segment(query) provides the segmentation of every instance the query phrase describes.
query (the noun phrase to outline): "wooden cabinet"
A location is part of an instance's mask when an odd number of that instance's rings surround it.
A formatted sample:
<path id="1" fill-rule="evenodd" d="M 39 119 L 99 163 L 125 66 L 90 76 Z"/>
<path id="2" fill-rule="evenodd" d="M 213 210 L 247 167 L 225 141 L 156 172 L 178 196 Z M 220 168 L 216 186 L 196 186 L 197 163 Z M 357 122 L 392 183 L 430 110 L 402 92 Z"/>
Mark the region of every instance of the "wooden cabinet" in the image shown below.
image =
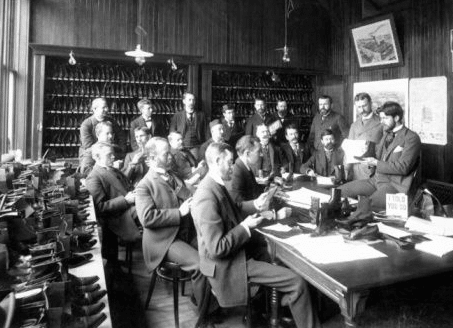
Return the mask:
<path id="1" fill-rule="evenodd" d="M 156 56 L 140 66 L 120 52 L 104 51 L 105 57 L 93 50 L 74 50 L 77 62 L 75 65 L 69 65 L 68 60 L 69 49 L 45 47 L 45 51 L 39 46 L 34 46 L 34 69 L 39 75 L 34 76 L 34 81 L 43 91 L 36 94 L 33 103 L 37 130 L 33 141 L 36 148 L 34 152 L 38 156 L 50 149 L 49 155 L 58 158 L 77 158 L 80 144 L 80 126 L 83 120 L 91 115 L 90 104 L 93 99 L 99 97 L 106 98 L 110 108 L 110 114 L 119 124 L 128 139 L 130 122 L 141 114 L 136 105 L 141 98 L 149 98 L 155 106 L 155 113 L 168 128 L 171 117 L 174 113 L 182 109 L 182 96 L 184 92 L 196 90 L 196 64 L 182 58 L 174 59 L 179 66 L 173 70 L 166 60 L 174 56 Z"/>

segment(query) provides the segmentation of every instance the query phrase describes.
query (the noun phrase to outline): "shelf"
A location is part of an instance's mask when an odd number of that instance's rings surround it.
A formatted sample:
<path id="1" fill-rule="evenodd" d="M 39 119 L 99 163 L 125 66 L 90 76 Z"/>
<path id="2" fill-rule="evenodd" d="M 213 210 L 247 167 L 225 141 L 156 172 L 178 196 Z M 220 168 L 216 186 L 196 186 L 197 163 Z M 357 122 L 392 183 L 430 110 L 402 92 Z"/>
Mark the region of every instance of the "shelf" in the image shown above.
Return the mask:
<path id="1" fill-rule="evenodd" d="M 56 81 L 61 81 L 66 82 L 64 81 L 83 82 L 108 83 L 113 83 L 136 84 L 151 85 L 172 86 L 186 86 L 189 84 L 186 82 L 177 82 L 155 81 L 134 81 L 120 80 L 116 80 L 85 78 L 66 78 L 48 77 L 47 80 Z"/>
<path id="2" fill-rule="evenodd" d="M 50 93 L 52 94 L 47 94 L 45 95 L 49 97 L 76 98 L 88 98 L 101 97 L 109 99 L 135 99 L 145 97 L 148 99 L 153 100 L 181 101 L 181 97 L 177 97 L 177 98 L 173 97 L 169 98 L 166 97 L 160 98 L 147 97 L 143 95 L 141 96 L 137 96 L 111 95 L 105 95 L 99 94 L 95 95 L 91 95 L 69 94 L 62 94 Z"/>
<path id="3" fill-rule="evenodd" d="M 250 90 L 259 90 L 278 91 L 282 91 L 303 92 L 310 92 L 310 93 L 314 90 L 307 89 L 309 88 L 299 87 L 294 88 L 278 87 L 274 87 L 268 86 L 270 87 L 262 86 L 258 87 L 250 86 L 243 86 L 223 85 L 216 85 L 211 87 L 214 89 L 229 89 Z"/>
<path id="4" fill-rule="evenodd" d="M 46 143 L 45 142 L 44 147 L 79 147 L 82 145 L 79 143 Z"/>
<path id="5" fill-rule="evenodd" d="M 239 103 L 253 104 L 254 102 L 254 100 L 213 100 L 213 103 L 236 103 L 241 104 Z M 293 101 L 289 100 L 287 101 L 288 105 L 306 105 L 307 103 L 308 102 L 300 101 Z M 264 101 L 269 104 L 270 103 L 277 103 L 277 101 L 266 101 L 268 100 Z"/>

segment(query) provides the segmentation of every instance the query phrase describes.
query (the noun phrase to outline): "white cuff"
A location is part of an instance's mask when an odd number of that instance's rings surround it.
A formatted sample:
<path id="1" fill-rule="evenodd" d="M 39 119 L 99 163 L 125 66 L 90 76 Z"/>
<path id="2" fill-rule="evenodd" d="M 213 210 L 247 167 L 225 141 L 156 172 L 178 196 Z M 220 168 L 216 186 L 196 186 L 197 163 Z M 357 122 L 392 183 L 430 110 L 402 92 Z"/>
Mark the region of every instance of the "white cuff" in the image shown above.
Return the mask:
<path id="1" fill-rule="evenodd" d="M 249 227 L 243 222 L 241 222 L 240 225 L 242 225 L 245 229 L 246 230 L 249 237 L 251 237 L 251 232 Z"/>

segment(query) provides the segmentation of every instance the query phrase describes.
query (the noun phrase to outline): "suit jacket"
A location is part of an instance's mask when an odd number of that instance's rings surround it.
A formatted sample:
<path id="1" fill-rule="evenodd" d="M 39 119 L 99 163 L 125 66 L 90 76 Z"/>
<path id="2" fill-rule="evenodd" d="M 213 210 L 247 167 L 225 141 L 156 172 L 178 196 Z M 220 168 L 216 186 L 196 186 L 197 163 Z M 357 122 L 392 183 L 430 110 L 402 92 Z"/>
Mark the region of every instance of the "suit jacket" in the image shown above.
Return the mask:
<path id="1" fill-rule="evenodd" d="M 172 171 L 176 173 L 180 178 L 184 180 L 189 179 L 192 175 L 192 168 L 197 166 L 197 162 L 194 156 L 187 150 L 178 150 L 171 148 L 171 152 L 173 156 Z"/>
<path id="2" fill-rule="evenodd" d="M 278 115 L 278 113 L 275 113 L 271 116 L 269 125 L 270 124 L 271 125 L 275 122 L 280 122 L 281 127 L 277 129 L 273 135 L 273 139 L 276 144 L 280 145 L 287 142 L 285 135 L 285 131 L 286 127 L 292 124 L 294 124 L 298 130 L 298 126 L 297 122 L 294 117 L 289 111 L 283 121 L 281 119 Z"/>
<path id="3" fill-rule="evenodd" d="M 231 129 L 228 124 L 224 118 L 221 121 L 224 131 L 224 138 L 225 142 L 226 142 L 234 148 L 238 140 L 244 135 L 244 131 L 236 121 Z"/>
<path id="4" fill-rule="evenodd" d="M 264 118 L 264 119 L 257 113 L 255 113 L 255 114 L 248 118 L 246 125 L 245 131 L 245 135 L 249 135 L 256 136 L 256 127 L 260 125 L 264 124 L 268 125 L 270 122 L 270 116 L 267 114 Z"/>
<path id="5" fill-rule="evenodd" d="M 404 127 L 399 131 L 397 132 L 392 142 L 386 150 L 384 146 L 386 137 L 384 134 L 384 136 L 376 148 L 376 158 L 378 159 L 375 176 L 377 185 L 390 183 L 393 186 L 401 193 L 407 193 L 411 185 L 413 178 L 413 174 L 418 165 L 420 156 L 421 144 L 419 135 L 405 127 Z"/>
<path id="6" fill-rule="evenodd" d="M 196 127 L 198 140 L 200 145 L 207 140 L 207 125 L 205 115 L 204 113 L 195 110 L 193 118 L 194 118 Z M 184 139 L 186 131 L 186 125 L 187 115 L 185 109 L 174 114 L 171 121 L 170 126 L 170 132 L 180 132 Z"/>
<path id="7" fill-rule="evenodd" d="M 306 174 L 309 169 L 313 169 L 316 174 L 323 176 L 331 176 L 335 174 L 334 167 L 336 165 L 343 165 L 344 153 L 341 148 L 335 148 L 333 151 L 331 161 L 331 167 L 328 171 L 327 159 L 325 154 L 324 149 L 317 150 L 309 159 L 306 163 L 301 166 L 300 171 L 302 174 Z"/>
<path id="8" fill-rule="evenodd" d="M 137 143 L 135 139 L 135 129 L 141 127 L 147 127 L 144 117 L 140 115 L 140 116 L 133 120 L 130 125 L 130 140 L 131 146 L 134 151 L 138 149 L 138 147 Z M 167 134 L 165 130 L 165 126 L 161 119 L 157 116 L 152 115 L 152 119 L 150 131 L 152 136 L 166 137 Z"/>
<path id="9" fill-rule="evenodd" d="M 318 112 L 315 116 L 312 122 L 308 139 L 309 145 L 312 150 L 321 149 L 323 148 L 321 141 L 321 133 L 326 129 L 330 129 L 333 131 L 336 143 L 336 145 L 340 146 L 344 138 L 348 137 L 348 125 L 344 117 L 340 114 L 332 110 L 323 121 L 321 116 Z"/>
<path id="10" fill-rule="evenodd" d="M 297 173 L 301 167 L 302 163 L 305 163 L 309 159 L 310 153 L 309 146 L 305 143 L 299 143 L 299 152 L 296 156 L 290 144 L 287 142 L 281 145 L 281 155 L 282 167 L 285 167 L 286 172 L 293 173 Z M 299 165 L 296 163 L 300 163 Z M 295 157 L 298 156 L 299 158 Z"/>
<path id="11" fill-rule="evenodd" d="M 130 165 L 135 155 L 139 153 L 139 149 L 136 150 L 127 154 L 124 161 L 124 165 L 122 171 L 124 175 L 128 178 L 131 183 L 131 184 L 135 186 L 145 175 L 148 171 L 148 167 L 145 161 L 145 159 L 143 156 L 137 165 L 133 166 Z"/>
<path id="12" fill-rule="evenodd" d="M 83 121 L 80 127 L 81 144 L 79 152 L 79 155 L 82 155 L 83 151 L 91 147 L 97 140 L 95 129 L 99 121 L 92 115 Z M 114 139 L 113 143 L 117 144 L 121 150 L 121 158 L 123 158 L 126 151 L 126 139 L 122 130 L 116 121 L 112 117 L 108 116 L 104 120 L 111 122 L 114 135 Z"/>
<path id="13" fill-rule="evenodd" d="M 275 174 L 279 173 L 279 171 L 281 163 L 281 159 L 280 150 L 276 147 L 270 143 L 269 142 L 268 147 L 271 164 L 272 170 L 271 168 L 271 173 Z M 255 176 L 258 176 L 258 171 L 261 167 L 262 163 L 262 157 L 260 157 L 260 158 L 257 163 L 257 164 L 252 167 L 252 170 Z"/>
<path id="14" fill-rule="evenodd" d="M 108 170 L 102 166 L 95 165 L 86 180 L 86 187 L 92 196 L 97 217 L 113 232 L 126 241 L 135 241 L 140 235 L 139 231 L 134 221 L 136 216 L 135 206 L 128 204 L 124 196 L 128 193 L 129 185 L 125 176 L 118 170 L 112 168 Z"/>
<path id="15" fill-rule="evenodd" d="M 256 212 L 252 201 L 245 202 L 238 204 L 233 202 L 224 189 L 216 182 L 208 174 L 199 185 L 194 195 L 192 203 L 191 210 L 197 232 L 198 242 L 198 249 L 200 257 L 200 270 L 209 280 L 220 306 L 225 307 L 243 306 L 247 304 L 247 278 L 246 257 L 244 246 L 250 238 L 245 228 L 238 223 L 247 215 Z"/>
<path id="16" fill-rule="evenodd" d="M 208 147 L 212 142 L 213 144 L 213 140 L 214 139 L 210 138 L 201 145 L 198 156 L 200 160 L 206 160 L 205 157 L 205 153 Z"/>
<path id="17" fill-rule="evenodd" d="M 143 253 L 145 262 L 149 271 L 154 270 L 161 262 L 176 237 L 182 220 L 189 218 L 180 218 L 179 207 L 182 202 L 191 196 L 191 191 L 187 188 L 182 180 L 173 175 L 177 186 L 174 191 L 164 179 L 157 173 L 150 169 L 145 176 L 139 183 L 136 188 L 136 204 L 138 217 L 144 228 L 143 235 Z"/>
<path id="18" fill-rule="evenodd" d="M 240 158 L 238 158 L 235 163 L 231 182 L 227 187 L 228 191 L 229 191 L 232 198 L 235 202 L 240 202 L 244 201 L 253 200 L 257 198 L 261 193 L 261 189 L 257 182 L 253 171 L 248 169 Z"/>

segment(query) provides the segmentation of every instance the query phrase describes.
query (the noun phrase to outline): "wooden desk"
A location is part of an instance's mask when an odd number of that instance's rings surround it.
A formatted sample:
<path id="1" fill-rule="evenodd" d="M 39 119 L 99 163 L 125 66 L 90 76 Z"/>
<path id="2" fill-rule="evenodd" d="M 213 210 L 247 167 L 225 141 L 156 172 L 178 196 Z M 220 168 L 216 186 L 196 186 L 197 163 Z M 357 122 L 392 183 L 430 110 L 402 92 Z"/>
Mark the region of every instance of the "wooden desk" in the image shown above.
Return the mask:
<path id="1" fill-rule="evenodd" d="M 303 257 L 299 252 L 289 245 L 271 239 L 272 247 L 275 247 L 276 256 L 290 268 L 299 274 L 316 288 L 334 301 L 339 305 L 347 327 L 356 327 L 355 316 L 364 310 L 366 300 L 370 289 L 429 276 L 453 270 L 453 254 L 448 255 L 441 258 L 415 250 L 402 250 L 394 242 L 386 241 L 371 246 L 387 255 L 387 257 L 360 261 L 329 264 L 320 264 L 314 263 Z M 310 183 L 300 184 L 305 187 L 310 188 Z"/>

